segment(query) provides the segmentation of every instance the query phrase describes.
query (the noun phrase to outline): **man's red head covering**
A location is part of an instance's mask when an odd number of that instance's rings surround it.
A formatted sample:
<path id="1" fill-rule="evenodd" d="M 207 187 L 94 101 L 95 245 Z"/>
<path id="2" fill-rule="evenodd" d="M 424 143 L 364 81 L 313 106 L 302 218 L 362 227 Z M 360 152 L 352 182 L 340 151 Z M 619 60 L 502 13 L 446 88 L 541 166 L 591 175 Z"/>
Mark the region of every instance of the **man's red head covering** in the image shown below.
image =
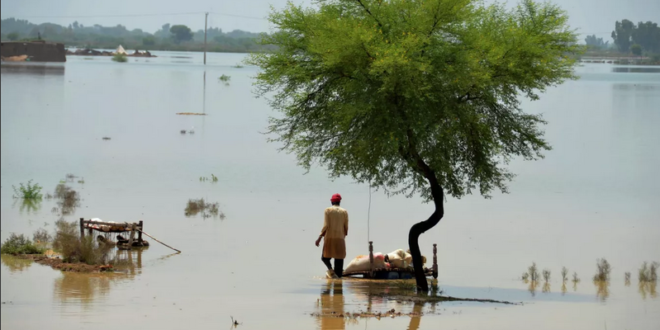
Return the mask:
<path id="1" fill-rule="evenodd" d="M 332 203 L 336 203 L 341 201 L 342 198 L 340 194 L 337 193 L 337 194 L 332 195 L 331 200 Z"/>

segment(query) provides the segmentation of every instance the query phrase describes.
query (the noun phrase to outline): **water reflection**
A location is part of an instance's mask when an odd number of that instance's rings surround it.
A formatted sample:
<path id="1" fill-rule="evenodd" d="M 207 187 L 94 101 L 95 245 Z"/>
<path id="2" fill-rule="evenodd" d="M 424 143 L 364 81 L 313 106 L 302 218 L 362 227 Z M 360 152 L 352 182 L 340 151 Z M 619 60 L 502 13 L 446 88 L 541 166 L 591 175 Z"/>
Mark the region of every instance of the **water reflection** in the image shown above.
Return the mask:
<path id="1" fill-rule="evenodd" d="M 107 295 L 112 287 L 123 282 L 133 280 L 137 274 L 141 274 L 143 249 L 135 249 L 131 250 L 116 250 L 114 257 L 115 259 L 115 266 L 119 273 L 86 273 L 62 272 L 62 277 L 55 280 L 54 287 L 54 294 L 56 299 L 63 303 L 79 303 L 84 306 L 90 304 L 95 300 L 103 297 Z"/>
<path id="2" fill-rule="evenodd" d="M 317 315 L 317 321 L 321 329 L 325 330 L 332 329 L 345 329 L 344 307 L 343 284 L 341 281 L 336 281 L 328 280 L 325 286 L 323 287 L 319 301 L 319 306 L 320 312 L 318 317 Z"/>
<path id="3" fill-rule="evenodd" d="M 6 63 L 3 63 L 0 68 L 1 74 L 12 74 L 29 75 L 44 76 L 48 75 L 63 76 L 65 71 L 65 67 L 63 64 L 43 63 L 14 63 L 10 64 Z"/>
<path id="4" fill-rule="evenodd" d="M 11 255 L 2 254 L 0 258 L 3 265 L 7 267 L 11 273 L 22 272 L 27 269 L 32 265 L 32 261 L 26 259 L 22 259 Z"/>
<path id="5" fill-rule="evenodd" d="M 383 296 L 390 294 L 405 295 L 414 295 L 407 289 L 398 286 L 397 283 L 385 281 L 338 281 L 328 280 L 322 288 L 320 297 L 317 302 L 317 313 L 314 314 L 320 329 L 324 330 L 333 329 L 345 329 L 347 325 L 357 325 L 363 320 L 367 329 L 370 319 L 381 320 L 381 314 L 383 318 L 388 317 L 385 310 L 373 310 L 374 303 L 385 309 L 391 309 L 387 305 L 388 299 Z M 419 330 L 425 304 L 431 305 L 430 312 L 435 313 L 437 302 L 431 302 L 427 303 L 415 301 L 410 312 L 403 313 L 398 306 L 396 312 L 396 316 L 407 316 L 411 318 L 407 330 Z M 351 306 L 366 306 L 366 312 L 369 316 L 364 315 L 365 310 L 345 310 L 345 296 L 353 294 L 359 303 L 357 304 L 351 302 Z M 437 286 L 437 281 L 433 281 L 432 285 Z"/>
<path id="6" fill-rule="evenodd" d="M 654 67 L 613 67 L 611 72 L 620 73 L 660 73 L 660 68 Z"/>
<path id="7" fill-rule="evenodd" d="M 597 292 L 597 297 L 603 302 L 605 302 L 609 296 L 609 285 L 610 285 L 609 281 L 594 281 L 594 285 L 596 286 Z"/>
<path id="8" fill-rule="evenodd" d="M 530 281 L 528 286 L 528 290 L 530 293 L 533 298 L 536 294 L 536 292 L 538 285 L 539 285 L 537 281 Z"/>
<path id="9" fill-rule="evenodd" d="M 657 282 L 639 282 L 638 289 L 639 287 L 639 292 L 643 299 L 645 299 L 649 297 L 653 299 L 657 298 L 657 293 L 656 288 Z"/>
<path id="10" fill-rule="evenodd" d="M 36 213 L 41 207 L 41 200 L 39 199 L 20 199 L 16 199 L 12 206 L 15 207 L 17 203 L 20 203 L 19 210 L 20 214 L 28 214 L 28 215 Z"/>
<path id="11" fill-rule="evenodd" d="M 549 293 L 551 289 L 550 283 L 549 282 L 545 282 L 543 285 L 542 290 L 543 293 Z"/>

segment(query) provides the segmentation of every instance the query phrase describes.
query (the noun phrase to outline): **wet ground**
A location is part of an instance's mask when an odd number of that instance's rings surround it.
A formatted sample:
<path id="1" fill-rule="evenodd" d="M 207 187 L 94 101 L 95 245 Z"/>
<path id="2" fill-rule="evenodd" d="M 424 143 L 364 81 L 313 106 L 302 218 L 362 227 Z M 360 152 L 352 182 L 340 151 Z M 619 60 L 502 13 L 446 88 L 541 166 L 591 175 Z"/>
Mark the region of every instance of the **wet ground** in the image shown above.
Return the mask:
<path id="1" fill-rule="evenodd" d="M 523 103 L 530 112 L 543 113 L 548 122 L 545 135 L 554 148 L 543 161 L 531 162 L 514 161 L 510 166 L 517 175 L 508 195 L 495 194 L 489 201 L 475 195 L 460 200 L 448 199 L 445 219 L 420 239 L 423 253 L 430 258 L 433 242 L 439 245 L 440 286 L 448 296 L 523 302 L 516 306 L 463 302 L 418 305 L 384 299 L 373 294 L 398 289 L 390 284 L 353 280 L 335 282 L 324 280 L 319 248 L 313 245 L 322 224 L 321 213 L 332 193 L 340 192 L 351 217 L 347 247 L 349 256 L 367 253 L 367 240 L 373 240 L 375 251 L 388 252 L 405 247 L 407 228 L 430 214 L 433 208 L 416 198 L 392 197 L 373 191 L 368 218 L 369 188 L 346 179 L 330 181 L 322 168 L 305 175 L 293 156 L 277 152 L 277 145 L 267 143 L 263 134 L 271 109 L 250 92 L 255 67 L 236 68 L 243 54 L 210 54 L 206 69 L 199 54 L 162 52 L 152 59 L 132 58 L 123 65 L 104 58 L 72 57 L 63 65 L 2 65 L 0 209 L 2 241 L 13 232 L 31 235 L 37 228 L 54 229 L 56 200 L 45 200 L 31 208 L 12 199 L 12 186 L 32 179 L 50 193 L 68 172 L 80 177 L 69 184 L 81 194 L 81 204 L 66 220 L 97 217 L 109 221 L 145 221 L 145 231 L 184 252 L 180 255 L 154 242 L 147 251 L 130 253 L 132 267 L 124 274 L 74 275 L 3 255 L 1 270 L 2 329 L 112 329 L 124 325 L 162 329 L 230 327 L 231 315 L 246 329 L 439 329 L 657 329 L 660 325 L 660 302 L 655 288 L 638 286 L 636 271 L 644 261 L 660 260 L 659 190 L 660 138 L 660 74 L 603 65 L 586 65 L 578 70 L 582 78 L 549 90 L 540 101 Z M 323 312 L 387 311 L 393 309 L 422 316 L 357 319 L 311 316 Z M 532 287 L 518 279 L 532 262 L 553 272 L 549 286 Z M 188 199 L 201 199 L 218 205 L 225 218 L 185 215 Z M 610 286 L 600 287 L 591 282 L 598 258 L 607 257 L 613 268 Z M 559 273 L 563 265 L 583 279 L 575 288 L 569 280 L 564 293 Z M 183 112 L 206 112 L 207 116 L 179 116 Z M 631 284 L 626 286 L 623 272 L 633 272 Z M 229 86 L 217 79 L 223 74 L 231 76 Z"/>

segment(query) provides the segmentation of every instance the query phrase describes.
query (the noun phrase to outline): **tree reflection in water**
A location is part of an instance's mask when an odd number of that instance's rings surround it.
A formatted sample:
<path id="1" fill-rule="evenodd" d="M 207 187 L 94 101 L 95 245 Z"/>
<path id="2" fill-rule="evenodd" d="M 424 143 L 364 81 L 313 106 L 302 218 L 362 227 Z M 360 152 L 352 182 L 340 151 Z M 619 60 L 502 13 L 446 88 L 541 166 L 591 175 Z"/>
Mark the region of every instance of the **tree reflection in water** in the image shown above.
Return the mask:
<path id="1" fill-rule="evenodd" d="M 115 258 L 116 266 L 118 273 L 84 273 L 62 272 L 62 277 L 55 280 L 54 287 L 54 296 L 63 303 L 70 303 L 72 302 L 86 306 L 90 304 L 96 299 L 104 296 L 108 294 L 112 286 L 134 279 L 136 275 L 141 274 L 143 249 L 135 249 L 131 250 L 116 250 Z"/>
<path id="2" fill-rule="evenodd" d="M 382 281 L 360 280 L 356 281 L 346 280 L 342 281 L 328 280 L 322 288 L 320 297 L 317 301 L 317 311 L 313 314 L 316 318 L 320 329 L 324 330 L 335 329 L 345 329 L 347 324 L 352 325 L 364 322 L 364 327 L 368 328 L 369 320 L 373 319 L 390 318 L 385 313 L 393 307 L 388 303 L 388 298 L 382 295 L 416 295 L 408 290 L 400 288 L 392 281 Z M 410 318 L 408 330 L 419 330 L 423 309 L 426 304 L 430 304 L 430 312 L 434 314 L 437 302 L 423 302 L 415 301 L 410 312 L 404 312 L 397 307 L 397 316 L 404 316 Z M 354 295 L 359 302 L 350 306 L 366 306 L 366 310 L 345 310 L 345 300 L 347 295 Z"/>

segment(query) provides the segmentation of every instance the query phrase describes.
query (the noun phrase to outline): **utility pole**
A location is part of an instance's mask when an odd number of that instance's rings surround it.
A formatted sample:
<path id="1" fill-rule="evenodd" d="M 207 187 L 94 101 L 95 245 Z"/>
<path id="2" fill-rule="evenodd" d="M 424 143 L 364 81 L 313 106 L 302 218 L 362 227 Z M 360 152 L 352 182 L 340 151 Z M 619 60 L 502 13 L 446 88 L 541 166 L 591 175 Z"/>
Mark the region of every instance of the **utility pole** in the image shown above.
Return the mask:
<path id="1" fill-rule="evenodd" d="M 205 15 L 205 27 L 204 44 L 204 65 L 206 65 L 206 61 L 207 43 L 207 26 L 208 16 L 208 12 L 206 12 Z"/>

